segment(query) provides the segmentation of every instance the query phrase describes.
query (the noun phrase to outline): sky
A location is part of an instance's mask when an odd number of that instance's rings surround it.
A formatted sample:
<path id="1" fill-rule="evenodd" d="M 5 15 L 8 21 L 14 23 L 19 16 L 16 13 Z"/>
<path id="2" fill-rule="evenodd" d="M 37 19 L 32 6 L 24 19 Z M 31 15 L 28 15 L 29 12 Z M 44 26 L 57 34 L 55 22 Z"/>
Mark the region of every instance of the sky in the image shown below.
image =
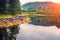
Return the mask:
<path id="1" fill-rule="evenodd" d="M 59 29 L 55 26 L 48 26 L 50 27 L 46 26 L 39 26 L 27 23 L 23 23 L 25 24 L 21 24 L 20 27 L 20 32 L 19 30 L 20 33 L 18 35 L 17 40 L 60 40 L 60 29 Z"/>
<path id="2" fill-rule="evenodd" d="M 53 2 L 60 3 L 60 0 L 20 0 L 21 4 L 22 5 L 29 2 L 39 2 L 48 1 L 49 3 L 49 1 Z"/>

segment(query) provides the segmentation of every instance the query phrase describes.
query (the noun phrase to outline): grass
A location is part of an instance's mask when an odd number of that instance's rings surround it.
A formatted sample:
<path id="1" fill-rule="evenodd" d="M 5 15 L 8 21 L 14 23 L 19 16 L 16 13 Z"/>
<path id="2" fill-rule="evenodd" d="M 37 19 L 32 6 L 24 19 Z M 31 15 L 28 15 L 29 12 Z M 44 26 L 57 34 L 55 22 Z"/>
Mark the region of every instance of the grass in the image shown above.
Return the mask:
<path id="1" fill-rule="evenodd" d="M 11 18 L 15 16 L 20 16 L 21 15 L 22 17 L 22 14 L 14 14 L 16 15 L 8 14 L 0 14 L 0 18 Z"/>
<path id="2" fill-rule="evenodd" d="M 6 15 L 0 14 L 0 18 L 11 18 L 13 16 L 11 15 Z"/>
<path id="3" fill-rule="evenodd" d="M 0 14 L 0 18 L 13 18 L 11 17 L 18 15 L 16 14 L 17 15 L 7 14 Z"/>

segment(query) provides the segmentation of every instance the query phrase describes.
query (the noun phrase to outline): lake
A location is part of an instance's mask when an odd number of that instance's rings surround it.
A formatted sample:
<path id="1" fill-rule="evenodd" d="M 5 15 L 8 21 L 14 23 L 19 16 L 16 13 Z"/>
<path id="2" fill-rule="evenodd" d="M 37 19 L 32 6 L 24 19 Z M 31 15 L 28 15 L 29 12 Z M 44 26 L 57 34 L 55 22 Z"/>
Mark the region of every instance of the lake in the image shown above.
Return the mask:
<path id="1" fill-rule="evenodd" d="M 60 40 L 60 29 L 59 29 L 55 26 L 46 26 L 34 25 L 30 23 L 25 23 L 20 25 L 18 26 L 19 27 L 15 26 L 11 28 L 5 29 L 0 29 L 0 40 Z"/>
<path id="2" fill-rule="evenodd" d="M 43 26 L 35 25 L 27 23 L 23 23 L 25 24 L 21 24 L 20 27 L 21 28 L 17 37 L 17 40 L 60 40 L 60 29 L 59 29 L 55 26 Z"/>

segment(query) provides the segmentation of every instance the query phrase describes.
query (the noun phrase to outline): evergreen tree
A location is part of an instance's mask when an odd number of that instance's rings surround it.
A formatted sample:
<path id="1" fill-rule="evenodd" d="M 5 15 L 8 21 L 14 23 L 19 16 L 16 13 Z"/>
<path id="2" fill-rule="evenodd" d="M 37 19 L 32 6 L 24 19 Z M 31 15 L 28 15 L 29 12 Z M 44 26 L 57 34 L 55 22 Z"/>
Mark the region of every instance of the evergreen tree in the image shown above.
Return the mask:
<path id="1" fill-rule="evenodd" d="M 20 3 L 19 0 L 0 0 L 0 14 L 14 14 L 22 12 L 21 11 L 20 7 Z"/>
<path id="2" fill-rule="evenodd" d="M 20 4 L 19 0 L 9 0 L 10 8 L 10 13 L 14 14 L 19 13 L 20 13 L 21 9 L 20 11 Z"/>
<path id="3" fill-rule="evenodd" d="M 0 0 L 0 14 L 5 13 L 5 12 L 6 0 Z"/>

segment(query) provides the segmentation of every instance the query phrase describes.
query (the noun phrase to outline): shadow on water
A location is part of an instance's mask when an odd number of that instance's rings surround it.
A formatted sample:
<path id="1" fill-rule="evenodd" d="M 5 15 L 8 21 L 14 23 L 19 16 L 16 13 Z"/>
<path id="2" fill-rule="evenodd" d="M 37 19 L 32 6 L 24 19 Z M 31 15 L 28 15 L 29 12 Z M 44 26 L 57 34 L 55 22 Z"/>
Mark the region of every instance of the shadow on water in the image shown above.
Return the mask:
<path id="1" fill-rule="evenodd" d="M 40 22 L 35 20 L 31 20 L 31 22 L 28 22 L 31 24 L 41 26 L 54 26 L 54 25 L 44 22 Z"/>
<path id="2" fill-rule="evenodd" d="M 17 34 L 19 33 L 19 29 L 21 29 L 17 26 L 19 25 L 8 28 L 0 28 L 0 40 L 16 40 Z"/>

